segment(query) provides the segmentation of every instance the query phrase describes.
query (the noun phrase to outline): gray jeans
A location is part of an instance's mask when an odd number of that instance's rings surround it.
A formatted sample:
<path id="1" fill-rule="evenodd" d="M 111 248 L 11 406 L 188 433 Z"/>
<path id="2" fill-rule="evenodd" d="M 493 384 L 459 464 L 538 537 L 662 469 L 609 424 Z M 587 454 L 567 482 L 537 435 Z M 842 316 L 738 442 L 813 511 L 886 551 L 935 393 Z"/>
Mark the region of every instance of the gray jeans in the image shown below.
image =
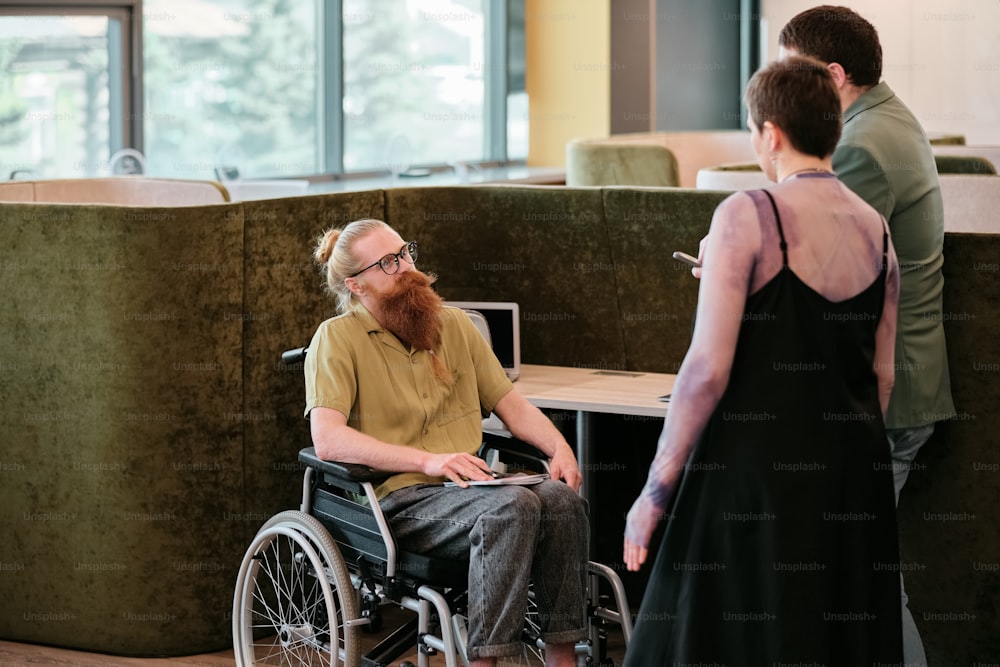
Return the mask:
<path id="1" fill-rule="evenodd" d="M 930 438 L 934 429 L 934 424 L 917 427 L 887 430 L 888 439 L 891 448 L 895 494 L 897 506 L 900 493 L 906 481 L 914 460 L 919 450 Z M 901 573 L 900 578 L 900 586 L 902 601 L 904 664 L 908 667 L 926 667 L 927 660 L 920 635 L 908 606 L 908 598 L 906 594 Z"/>
<path id="2" fill-rule="evenodd" d="M 521 650 L 520 636 L 526 616 L 529 579 L 533 586 L 543 638 L 549 645 L 579 641 L 585 638 L 585 597 L 589 536 L 589 524 L 585 501 L 563 482 L 548 480 L 533 486 L 444 487 L 435 485 L 419 485 L 394 491 L 380 502 L 400 547 L 408 551 L 452 559 L 469 559 L 468 650 L 470 659 L 517 655 Z"/>

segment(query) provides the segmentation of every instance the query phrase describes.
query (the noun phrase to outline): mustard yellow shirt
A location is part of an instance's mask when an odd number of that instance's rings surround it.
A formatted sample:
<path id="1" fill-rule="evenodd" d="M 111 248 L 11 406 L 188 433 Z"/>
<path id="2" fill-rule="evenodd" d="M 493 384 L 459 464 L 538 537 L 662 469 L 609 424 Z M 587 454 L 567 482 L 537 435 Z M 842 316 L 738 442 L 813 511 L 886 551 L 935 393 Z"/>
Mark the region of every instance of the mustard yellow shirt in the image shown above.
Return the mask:
<path id="1" fill-rule="evenodd" d="M 357 305 L 351 311 L 323 322 L 313 336 L 304 365 L 306 392 L 306 417 L 314 407 L 332 408 L 348 416 L 348 425 L 383 442 L 421 448 L 431 452 L 476 452 L 482 441 L 482 421 L 513 386 L 486 341 L 463 310 L 446 306 L 442 312 L 442 344 L 439 354 L 456 379 L 453 387 L 447 387 L 434 376 L 428 351 L 415 351 L 403 346 L 393 334 L 384 329 L 363 306 Z M 390 477 L 375 490 L 380 498 L 395 490 L 420 483 L 439 483 L 445 480 L 420 473 L 402 473 Z"/>

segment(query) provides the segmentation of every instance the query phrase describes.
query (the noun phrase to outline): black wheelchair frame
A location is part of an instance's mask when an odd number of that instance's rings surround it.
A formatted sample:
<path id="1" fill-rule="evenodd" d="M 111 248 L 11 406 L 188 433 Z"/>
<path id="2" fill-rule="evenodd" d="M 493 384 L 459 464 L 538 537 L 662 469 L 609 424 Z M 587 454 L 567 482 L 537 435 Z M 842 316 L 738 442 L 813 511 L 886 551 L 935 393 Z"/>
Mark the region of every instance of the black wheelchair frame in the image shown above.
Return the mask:
<path id="1" fill-rule="evenodd" d="M 430 655 L 443 654 L 447 667 L 467 664 L 465 612 L 468 562 L 436 558 L 399 549 L 377 499 L 374 487 L 390 474 L 363 466 L 320 460 L 312 447 L 300 450 L 299 461 L 305 465 L 300 509 L 281 512 L 264 523 L 247 549 L 238 574 L 233 604 L 233 640 L 237 665 L 280 664 L 312 664 L 381 667 L 416 649 L 419 667 L 429 667 Z M 612 568 L 591 561 L 587 566 L 589 638 L 577 645 L 578 665 L 613 665 L 606 651 L 609 624 L 619 624 L 626 645 L 631 636 L 631 615 L 622 582 Z M 484 432 L 484 444 L 479 453 L 494 466 L 498 464 L 547 471 L 546 459 L 532 447 L 503 434 Z M 359 632 L 381 630 L 383 606 L 389 603 L 413 612 L 413 616 L 362 655 Z M 524 632 L 525 664 L 542 664 L 545 648 L 534 622 L 530 592 Z M 305 357 L 305 347 L 282 355 L 287 364 Z M 602 582 L 610 594 L 602 594 Z"/>

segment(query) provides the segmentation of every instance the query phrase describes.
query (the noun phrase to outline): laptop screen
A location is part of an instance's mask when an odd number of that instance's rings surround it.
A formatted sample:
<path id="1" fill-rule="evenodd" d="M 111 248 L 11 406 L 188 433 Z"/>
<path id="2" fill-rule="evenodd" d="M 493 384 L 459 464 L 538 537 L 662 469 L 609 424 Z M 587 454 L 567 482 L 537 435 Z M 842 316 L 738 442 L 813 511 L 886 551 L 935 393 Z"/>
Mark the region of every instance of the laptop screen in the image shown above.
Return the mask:
<path id="1" fill-rule="evenodd" d="M 480 302 L 446 301 L 446 305 L 457 307 L 466 310 L 478 312 L 486 321 L 489 328 L 491 345 L 494 352 L 510 379 L 515 380 L 519 376 L 520 363 L 519 307 L 517 303 L 511 302 Z"/>

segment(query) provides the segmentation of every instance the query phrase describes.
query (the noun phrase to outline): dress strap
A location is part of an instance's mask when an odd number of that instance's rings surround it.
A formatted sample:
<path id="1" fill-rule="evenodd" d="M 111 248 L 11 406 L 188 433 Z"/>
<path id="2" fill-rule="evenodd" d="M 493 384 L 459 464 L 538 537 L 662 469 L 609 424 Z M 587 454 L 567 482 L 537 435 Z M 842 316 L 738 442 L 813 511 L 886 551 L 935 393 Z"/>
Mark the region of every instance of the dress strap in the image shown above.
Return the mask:
<path id="1" fill-rule="evenodd" d="M 783 259 L 783 268 L 788 269 L 787 243 L 785 239 L 779 214 L 773 197 L 769 191 L 765 189 L 760 190 L 766 195 L 770 202 L 772 207 L 780 239 L 780 247 Z"/>
<path id="2" fill-rule="evenodd" d="M 883 273 L 887 271 L 888 267 L 888 241 L 889 237 L 888 230 L 888 224 L 884 218 L 882 218 L 883 222 L 883 262 L 882 267 Z"/>

